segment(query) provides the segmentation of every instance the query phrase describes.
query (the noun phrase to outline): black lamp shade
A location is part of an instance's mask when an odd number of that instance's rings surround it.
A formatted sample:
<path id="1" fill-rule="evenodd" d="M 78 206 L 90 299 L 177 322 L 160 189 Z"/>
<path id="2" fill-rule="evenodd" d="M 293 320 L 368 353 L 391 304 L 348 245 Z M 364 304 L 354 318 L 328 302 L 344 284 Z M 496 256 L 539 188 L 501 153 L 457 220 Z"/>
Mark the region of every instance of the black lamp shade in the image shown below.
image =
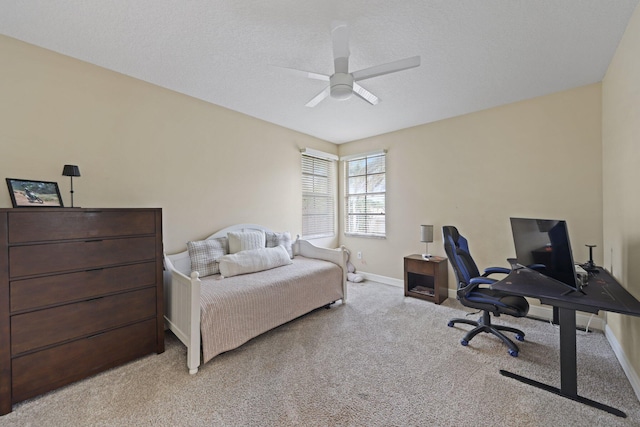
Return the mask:
<path id="1" fill-rule="evenodd" d="M 64 166 L 62 174 L 64 176 L 78 177 L 82 175 L 80 175 L 79 167 L 76 165 L 64 165 Z"/>

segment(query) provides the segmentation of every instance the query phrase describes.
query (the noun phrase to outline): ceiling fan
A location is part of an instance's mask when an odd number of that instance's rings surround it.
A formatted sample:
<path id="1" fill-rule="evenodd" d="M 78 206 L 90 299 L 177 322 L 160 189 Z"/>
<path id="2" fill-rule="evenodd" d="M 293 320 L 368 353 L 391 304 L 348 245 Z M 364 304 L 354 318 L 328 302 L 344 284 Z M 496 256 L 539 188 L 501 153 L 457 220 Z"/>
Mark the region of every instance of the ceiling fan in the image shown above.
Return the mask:
<path id="1" fill-rule="evenodd" d="M 371 67 L 350 73 L 348 70 L 349 52 L 349 29 L 346 22 L 333 22 L 332 27 L 332 36 L 334 63 L 335 72 L 331 75 L 292 69 L 291 70 L 303 73 L 309 78 L 330 82 L 329 85 L 307 103 L 306 107 L 313 107 L 329 96 L 335 99 L 342 100 L 350 98 L 354 93 L 361 98 L 372 105 L 376 105 L 380 99 L 357 83 L 363 80 L 420 66 L 420 56 L 415 56 Z"/>

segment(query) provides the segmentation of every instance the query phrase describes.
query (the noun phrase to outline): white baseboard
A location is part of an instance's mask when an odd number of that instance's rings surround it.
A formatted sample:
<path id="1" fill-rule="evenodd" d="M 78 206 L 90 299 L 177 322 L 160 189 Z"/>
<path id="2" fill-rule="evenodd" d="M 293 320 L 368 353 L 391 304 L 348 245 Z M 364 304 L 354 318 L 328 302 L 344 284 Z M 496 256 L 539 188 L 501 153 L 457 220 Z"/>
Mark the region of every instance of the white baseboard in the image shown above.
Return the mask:
<path id="1" fill-rule="evenodd" d="M 604 331 L 605 323 L 603 318 L 595 315 L 585 314 L 578 312 L 576 316 L 576 323 L 578 327 L 585 328 L 588 326 L 589 330 L 594 329 Z M 404 288 L 404 280 L 392 278 L 375 274 L 359 271 L 358 274 L 362 275 L 365 279 L 398 287 Z M 546 306 L 530 305 L 529 316 L 538 319 L 550 321 L 553 316 L 553 311 L 552 307 Z M 457 299 L 456 290 L 448 288 L 448 298 Z"/>
<path id="2" fill-rule="evenodd" d="M 612 331 L 607 325 L 605 328 L 605 335 L 611 346 L 633 389 L 638 399 L 640 400 L 640 377 L 631 364 L 627 356 Z"/>
<path id="3" fill-rule="evenodd" d="M 356 273 L 360 275 L 366 280 L 369 280 L 398 287 L 404 288 L 404 280 L 391 278 L 390 277 L 359 271 Z"/>
<path id="4" fill-rule="evenodd" d="M 593 314 L 577 312 L 576 315 L 576 325 L 581 328 L 590 330 L 594 330 L 604 331 L 606 324 L 603 318 Z M 551 321 L 553 317 L 553 311 L 552 307 L 544 306 L 530 305 L 528 317 L 549 321 Z"/>

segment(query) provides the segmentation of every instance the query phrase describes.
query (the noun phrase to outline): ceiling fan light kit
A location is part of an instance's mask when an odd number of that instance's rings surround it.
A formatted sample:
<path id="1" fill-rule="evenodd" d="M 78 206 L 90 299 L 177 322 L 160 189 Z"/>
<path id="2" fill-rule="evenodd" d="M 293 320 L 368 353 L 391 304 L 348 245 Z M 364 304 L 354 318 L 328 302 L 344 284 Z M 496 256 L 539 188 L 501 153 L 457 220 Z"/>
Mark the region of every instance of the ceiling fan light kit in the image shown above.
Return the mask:
<path id="1" fill-rule="evenodd" d="M 375 95 L 357 83 L 359 81 L 420 66 L 420 56 L 415 56 L 375 66 L 349 73 L 348 64 L 350 54 L 349 47 L 349 30 L 346 22 L 333 22 L 332 27 L 332 39 L 334 63 L 334 74 L 330 76 L 319 73 L 297 70 L 293 70 L 299 73 L 303 73 L 306 77 L 317 80 L 329 81 L 329 85 L 311 99 L 305 106 L 314 107 L 328 96 L 338 100 L 347 100 L 354 94 L 370 104 L 375 106 L 381 100 Z"/>
<path id="2" fill-rule="evenodd" d="M 344 100 L 348 99 L 352 96 L 353 92 L 353 86 L 354 80 L 352 74 L 340 73 L 336 73 L 330 77 L 330 95 L 334 98 L 340 100 Z"/>

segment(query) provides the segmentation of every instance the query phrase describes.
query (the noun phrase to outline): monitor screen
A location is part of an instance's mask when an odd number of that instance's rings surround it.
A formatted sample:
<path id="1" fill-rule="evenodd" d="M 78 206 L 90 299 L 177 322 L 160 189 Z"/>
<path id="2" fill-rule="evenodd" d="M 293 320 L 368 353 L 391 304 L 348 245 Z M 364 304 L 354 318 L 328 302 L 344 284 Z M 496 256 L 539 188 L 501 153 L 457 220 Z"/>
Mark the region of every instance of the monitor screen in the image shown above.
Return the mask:
<path id="1" fill-rule="evenodd" d="M 511 218 L 511 225 L 518 263 L 525 266 L 536 264 L 541 264 L 545 266 L 540 272 L 561 282 L 574 290 L 579 290 L 580 286 L 577 280 L 566 221 L 562 220 L 532 219 L 522 218 Z"/>

